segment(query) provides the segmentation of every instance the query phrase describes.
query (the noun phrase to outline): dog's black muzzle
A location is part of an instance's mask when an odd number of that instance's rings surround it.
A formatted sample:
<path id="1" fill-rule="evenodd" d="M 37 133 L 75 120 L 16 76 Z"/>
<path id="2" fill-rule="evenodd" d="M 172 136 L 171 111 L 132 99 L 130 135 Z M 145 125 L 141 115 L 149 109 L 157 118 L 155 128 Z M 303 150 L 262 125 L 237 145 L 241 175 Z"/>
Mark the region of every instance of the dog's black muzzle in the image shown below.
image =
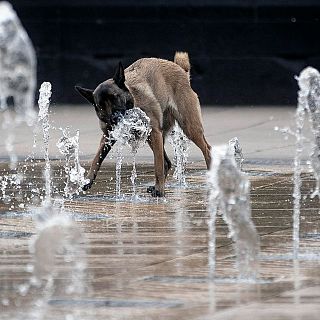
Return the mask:
<path id="1" fill-rule="evenodd" d="M 117 124 L 121 118 L 122 118 L 125 113 L 125 111 L 117 111 L 113 112 L 110 118 L 111 125 L 117 125 Z"/>

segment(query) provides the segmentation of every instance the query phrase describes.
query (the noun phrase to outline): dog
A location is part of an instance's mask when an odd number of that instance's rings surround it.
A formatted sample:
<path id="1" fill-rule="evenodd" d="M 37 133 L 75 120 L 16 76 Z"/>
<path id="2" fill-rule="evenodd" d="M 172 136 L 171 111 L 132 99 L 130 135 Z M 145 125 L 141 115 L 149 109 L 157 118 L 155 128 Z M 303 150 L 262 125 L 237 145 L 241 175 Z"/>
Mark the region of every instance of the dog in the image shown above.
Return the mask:
<path id="1" fill-rule="evenodd" d="M 211 162 L 211 147 L 205 139 L 198 96 L 192 89 L 190 85 L 190 65 L 188 53 L 184 52 L 176 52 L 173 61 L 155 58 L 141 58 L 124 70 L 121 61 L 116 69 L 114 76 L 98 85 L 95 90 L 88 89 L 77 86 L 75 88 L 83 97 L 93 105 L 100 122 L 100 126 L 103 133 L 98 151 L 93 160 L 87 176 L 89 182 L 82 188 L 87 191 L 92 185 L 103 161 L 115 142 L 109 138 L 109 133 L 122 115 L 129 109 L 137 107 L 144 111 L 150 119 L 151 131 L 148 141 L 154 155 L 155 185 L 146 190 L 154 197 L 165 197 L 165 182 L 171 163 L 164 148 L 164 144 L 166 136 L 173 126 L 176 120 L 186 136 L 198 146 L 202 152 L 208 169 Z"/>

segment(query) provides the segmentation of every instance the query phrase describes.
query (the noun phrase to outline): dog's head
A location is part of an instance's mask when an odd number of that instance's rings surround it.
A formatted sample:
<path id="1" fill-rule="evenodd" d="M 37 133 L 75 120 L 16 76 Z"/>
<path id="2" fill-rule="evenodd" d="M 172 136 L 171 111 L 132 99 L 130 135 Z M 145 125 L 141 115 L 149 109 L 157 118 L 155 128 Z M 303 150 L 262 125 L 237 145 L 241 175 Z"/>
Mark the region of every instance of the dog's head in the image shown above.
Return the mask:
<path id="1" fill-rule="evenodd" d="M 125 79 L 124 68 L 120 62 L 113 77 L 99 84 L 95 90 L 88 89 L 77 86 L 75 88 L 80 94 L 94 106 L 98 117 L 101 121 L 105 123 L 109 126 L 116 124 L 122 115 L 129 109 L 133 108 L 134 103 L 133 98 L 125 84 Z"/>

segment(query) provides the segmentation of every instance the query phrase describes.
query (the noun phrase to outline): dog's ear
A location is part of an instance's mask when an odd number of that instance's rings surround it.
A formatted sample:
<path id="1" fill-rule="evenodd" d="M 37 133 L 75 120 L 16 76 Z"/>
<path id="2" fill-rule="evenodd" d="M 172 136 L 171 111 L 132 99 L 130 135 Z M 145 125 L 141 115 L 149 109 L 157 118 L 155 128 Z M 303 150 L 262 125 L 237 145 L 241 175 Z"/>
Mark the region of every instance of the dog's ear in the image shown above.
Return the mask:
<path id="1" fill-rule="evenodd" d="M 95 105 L 94 99 L 93 96 L 93 90 L 80 87 L 81 86 L 75 86 L 75 88 L 80 94 L 81 95 L 93 105 Z"/>
<path id="2" fill-rule="evenodd" d="M 113 77 L 113 79 L 117 85 L 121 88 L 125 87 L 125 77 L 124 70 L 123 66 L 121 62 L 119 62 L 119 64 L 117 68 Z"/>

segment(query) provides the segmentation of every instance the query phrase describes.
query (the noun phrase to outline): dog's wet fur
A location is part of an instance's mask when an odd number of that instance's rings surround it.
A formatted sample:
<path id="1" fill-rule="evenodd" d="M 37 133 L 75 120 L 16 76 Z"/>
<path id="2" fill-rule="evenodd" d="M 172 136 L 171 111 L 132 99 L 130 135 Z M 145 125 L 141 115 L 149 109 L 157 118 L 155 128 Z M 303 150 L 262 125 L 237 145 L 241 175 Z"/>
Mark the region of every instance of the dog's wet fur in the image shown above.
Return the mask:
<path id="1" fill-rule="evenodd" d="M 143 110 L 150 119 L 151 131 L 148 142 L 154 154 L 155 180 L 155 185 L 146 189 L 155 197 L 161 197 L 165 195 L 165 179 L 171 167 L 171 163 L 164 149 L 164 143 L 166 136 L 173 126 L 176 120 L 188 138 L 194 142 L 202 151 L 208 169 L 211 162 L 210 147 L 204 136 L 199 99 L 190 86 L 190 64 L 188 54 L 184 52 L 176 52 L 174 62 L 155 58 L 145 58 L 137 60 L 125 70 L 120 62 L 113 77 L 98 85 L 95 90 L 87 89 L 77 86 L 76 90 L 94 106 L 97 115 L 100 121 L 100 126 L 103 133 L 98 151 L 93 161 L 87 176 L 90 182 L 84 186 L 82 190 L 87 190 L 92 186 L 102 162 L 115 142 L 109 140 L 109 133 L 120 117 L 129 109 L 137 107 Z"/>

